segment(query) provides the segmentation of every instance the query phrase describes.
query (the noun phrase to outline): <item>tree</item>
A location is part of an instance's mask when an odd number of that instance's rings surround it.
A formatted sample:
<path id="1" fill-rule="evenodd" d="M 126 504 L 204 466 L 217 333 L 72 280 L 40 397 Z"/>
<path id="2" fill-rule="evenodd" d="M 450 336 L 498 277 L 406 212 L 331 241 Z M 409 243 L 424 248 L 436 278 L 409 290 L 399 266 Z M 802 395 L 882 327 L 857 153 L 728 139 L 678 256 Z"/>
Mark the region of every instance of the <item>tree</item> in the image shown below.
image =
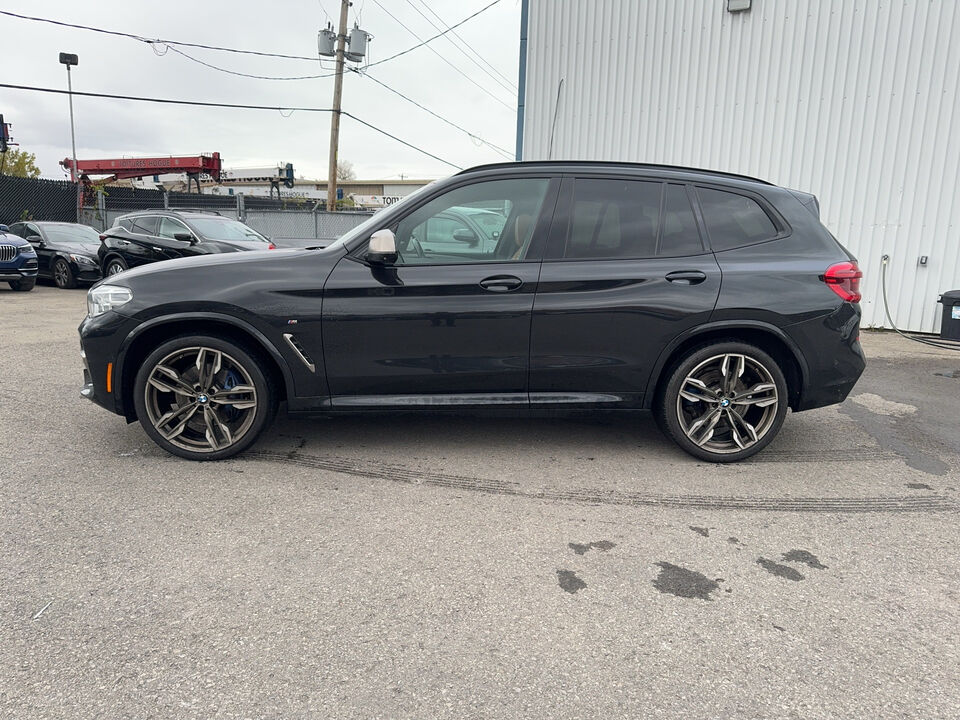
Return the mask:
<path id="1" fill-rule="evenodd" d="M 351 162 L 347 161 L 338 161 L 336 174 L 338 181 L 349 181 L 357 179 Z"/>
<path id="2" fill-rule="evenodd" d="M 29 178 L 36 178 L 40 176 L 41 172 L 36 163 L 36 158 L 35 154 L 11 148 L 8 148 L 7 152 L 0 155 L 0 174 Z"/>

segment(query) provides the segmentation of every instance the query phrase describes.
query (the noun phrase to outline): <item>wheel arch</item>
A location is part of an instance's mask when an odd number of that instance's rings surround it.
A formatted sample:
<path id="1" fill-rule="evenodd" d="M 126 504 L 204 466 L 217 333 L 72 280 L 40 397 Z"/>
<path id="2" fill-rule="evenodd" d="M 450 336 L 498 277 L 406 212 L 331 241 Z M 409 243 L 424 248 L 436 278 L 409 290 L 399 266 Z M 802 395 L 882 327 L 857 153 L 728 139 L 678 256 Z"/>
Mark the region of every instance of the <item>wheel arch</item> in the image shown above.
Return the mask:
<path id="1" fill-rule="evenodd" d="M 809 370 L 803 355 L 796 343 L 780 328 L 763 322 L 730 321 L 706 324 L 679 336 L 662 351 L 653 370 L 645 395 L 648 408 L 658 399 L 669 377 L 669 370 L 693 348 L 711 342 L 726 340 L 735 340 L 754 345 L 765 351 L 777 361 L 787 381 L 789 405 L 794 411 L 798 407 L 808 382 Z"/>
<path id="2" fill-rule="evenodd" d="M 270 373 L 280 391 L 280 399 L 288 399 L 294 387 L 293 378 L 285 361 L 279 352 L 263 333 L 245 321 L 229 315 L 211 312 L 183 313 L 152 319 L 135 328 L 127 337 L 118 352 L 115 376 L 119 389 L 119 408 L 129 422 L 136 419 L 132 396 L 136 375 L 142 362 L 153 349 L 166 340 L 181 335 L 194 335 L 208 333 L 239 342 L 258 352 L 265 363 L 265 370 Z"/>

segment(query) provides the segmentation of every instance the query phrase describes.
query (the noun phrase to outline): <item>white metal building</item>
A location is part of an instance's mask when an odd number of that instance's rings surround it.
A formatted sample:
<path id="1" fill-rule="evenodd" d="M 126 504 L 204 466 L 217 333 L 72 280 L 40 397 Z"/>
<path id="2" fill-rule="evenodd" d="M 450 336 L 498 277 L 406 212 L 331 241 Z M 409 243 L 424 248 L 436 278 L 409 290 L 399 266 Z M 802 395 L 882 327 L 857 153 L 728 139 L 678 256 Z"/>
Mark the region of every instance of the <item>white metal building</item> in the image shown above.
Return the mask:
<path id="1" fill-rule="evenodd" d="M 888 290 L 892 316 L 900 328 L 932 332 L 939 329 L 938 293 L 960 287 L 960 0 L 524 0 L 524 27 L 521 34 L 521 110 L 518 121 L 518 155 L 524 159 L 600 159 L 677 164 L 743 173 L 818 195 L 825 224 L 859 259 L 864 274 L 864 324 L 886 325 L 880 291 L 881 256 L 889 253 Z"/>

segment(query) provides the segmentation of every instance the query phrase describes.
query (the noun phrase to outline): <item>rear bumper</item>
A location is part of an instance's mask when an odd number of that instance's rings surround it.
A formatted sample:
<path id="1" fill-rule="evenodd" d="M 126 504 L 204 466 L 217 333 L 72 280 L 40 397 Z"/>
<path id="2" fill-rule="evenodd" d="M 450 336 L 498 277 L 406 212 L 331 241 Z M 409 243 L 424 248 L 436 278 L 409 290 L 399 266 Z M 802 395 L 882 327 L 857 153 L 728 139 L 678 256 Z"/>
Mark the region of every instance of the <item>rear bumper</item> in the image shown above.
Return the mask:
<path id="1" fill-rule="evenodd" d="M 858 305 L 844 303 L 831 314 L 785 327 L 784 331 L 793 339 L 803 354 L 807 364 L 807 374 L 799 397 L 794 406 L 795 411 L 807 410 L 843 402 L 856 384 L 866 367 L 866 361 L 859 339 L 860 309 Z"/>

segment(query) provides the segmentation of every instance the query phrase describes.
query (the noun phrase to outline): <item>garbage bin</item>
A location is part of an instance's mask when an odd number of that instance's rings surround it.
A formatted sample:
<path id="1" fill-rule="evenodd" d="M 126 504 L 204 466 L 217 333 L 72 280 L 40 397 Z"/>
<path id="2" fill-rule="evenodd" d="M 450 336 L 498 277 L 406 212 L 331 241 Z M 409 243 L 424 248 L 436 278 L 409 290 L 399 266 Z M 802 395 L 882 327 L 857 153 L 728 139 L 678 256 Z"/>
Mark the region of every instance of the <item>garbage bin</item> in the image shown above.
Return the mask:
<path id="1" fill-rule="evenodd" d="M 952 290 L 942 294 L 938 301 L 943 304 L 943 311 L 940 336 L 943 339 L 960 341 L 960 290 Z"/>

